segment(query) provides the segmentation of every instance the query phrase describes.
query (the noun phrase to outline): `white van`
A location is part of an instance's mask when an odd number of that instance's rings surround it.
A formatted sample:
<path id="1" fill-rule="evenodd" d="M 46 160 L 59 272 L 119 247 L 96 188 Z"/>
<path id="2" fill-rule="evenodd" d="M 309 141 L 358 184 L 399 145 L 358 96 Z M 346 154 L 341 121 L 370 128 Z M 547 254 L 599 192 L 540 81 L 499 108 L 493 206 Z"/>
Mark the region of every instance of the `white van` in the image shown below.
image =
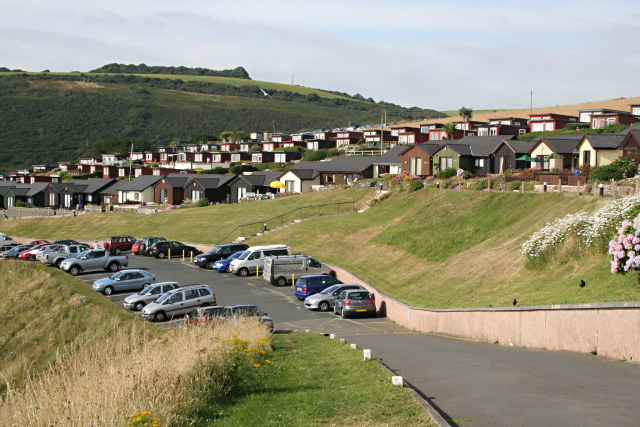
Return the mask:
<path id="1" fill-rule="evenodd" d="M 309 255 L 290 255 L 288 256 L 270 256 L 265 259 L 263 273 L 263 279 L 268 280 L 272 285 L 285 286 L 289 285 L 301 275 L 335 275 L 335 272 L 329 267 L 321 263 Z"/>
<path id="2" fill-rule="evenodd" d="M 275 256 L 290 255 L 290 248 L 285 245 L 268 245 L 266 246 L 258 246 L 250 247 L 230 263 L 230 271 L 237 275 L 244 277 L 250 274 L 258 274 L 263 268 L 265 256 Z"/>

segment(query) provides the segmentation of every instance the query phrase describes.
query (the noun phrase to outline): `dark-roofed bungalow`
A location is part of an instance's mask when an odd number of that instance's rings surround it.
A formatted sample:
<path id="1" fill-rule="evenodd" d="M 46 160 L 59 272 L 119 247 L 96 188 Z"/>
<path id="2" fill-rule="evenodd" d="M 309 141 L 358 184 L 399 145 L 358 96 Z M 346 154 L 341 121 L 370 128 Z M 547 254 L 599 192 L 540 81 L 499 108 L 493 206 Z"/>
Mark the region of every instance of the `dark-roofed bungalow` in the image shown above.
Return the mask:
<path id="1" fill-rule="evenodd" d="M 373 163 L 379 157 L 363 156 L 364 157 L 351 156 L 347 157 L 342 156 L 333 158 L 330 162 L 320 162 L 321 183 L 324 185 L 330 185 L 349 184 L 361 179 L 373 178 Z"/>
<path id="2" fill-rule="evenodd" d="M 92 178 L 84 180 L 72 180 L 67 183 L 73 185 L 72 190 L 74 193 L 74 198 L 78 205 L 82 206 L 90 204 L 97 205 L 101 204 L 102 201 L 100 195 L 103 190 L 114 183 L 115 179 L 95 178 Z"/>
<path id="3" fill-rule="evenodd" d="M 513 134 L 505 136 L 468 136 L 456 142 L 456 144 L 469 145 L 473 159 L 473 169 L 465 169 L 478 176 L 483 176 L 495 172 L 495 160 L 494 153 L 498 146 L 505 140 L 509 140 L 514 138 Z"/>
<path id="4" fill-rule="evenodd" d="M 625 138 L 623 135 L 613 134 L 591 134 L 584 135 L 577 148 L 581 165 L 588 165 L 593 168 L 609 164 L 623 155 L 623 151 L 621 145 Z"/>
<path id="5" fill-rule="evenodd" d="M 190 180 L 186 182 L 185 191 L 185 195 L 186 199 L 195 202 L 203 198 L 208 199 L 210 203 L 230 203 L 230 188 L 229 183 L 236 178 L 236 174 L 204 174 L 192 176 Z"/>
<path id="6" fill-rule="evenodd" d="M 117 199 L 118 203 L 134 202 L 135 203 L 150 203 L 154 202 L 154 195 L 155 197 L 154 188 L 155 184 L 163 178 L 161 176 L 147 175 L 142 175 L 130 181 L 123 182 L 117 189 L 118 196 Z"/>
<path id="7" fill-rule="evenodd" d="M 278 189 L 270 187 L 271 182 L 278 181 L 281 176 L 286 172 L 283 171 L 259 171 L 251 174 L 243 175 L 244 179 L 248 181 L 252 186 L 250 192 L 261 194 L 272 193 L 276 193 Z"/>
<path id="8" fill-rule="evenodd" d="M 373 177 L 377 178 L 382 175 L 387 174 L 399 174 L 401 171 L 401 153 L 407 149 L 407 147 L 398 145 L 388 150 L 381 156 L 376 159 L 373 164 L 374 167 L 373 172 Z"/>
<path id="9" fill-rule="evenodd" d="M 460 168 L 469 171 L 474 171 L 474 159 L 469 145 L 463 144 L 444 144 L 441 148 L 432 155 L 432 171 L 435 176 L 438 172 L 453 168 L 456 169 Z"/>
<path id="10" fill-rule="evenodd" d="M 546 169 L 571 170 L 578 167 L 578 154 L 577 147 L 581 140 L 583 135 L 562 135 L 555 137 L 553 136 L 542 138 L 536 141 L 529 154 L 532 157 L 542 160 L 538 165 L 542 169 Z M 550 156 L 555 154 L 563 157 L 561 158 L 551 159 Z"/>
<path id="11" fill-rule="evenodd" d="M 158 204 L 166 204 L 177 205 L 182 203 L 185 199 L 185 193 L 184 189 L 187 182 L 194 175 L 190 175 L 177 173 L 168 175 L 159 180 L 154 186 L 154 202 Z"/>
<path id="12" fill-rule="evenodd" d="M 632 157 L 640 155 L 640 129 L 636 130 L 631 130 L 627 132 L 623 141 L 620 146 L 620 147 L 623 152 L 623 156 L 628 157 Z"/>
<path id="13" fill-rule="evenodd" d="M 409 147 L 405 147 L 400 156 L 401 162 L 401 172 L 403 172 L 422 177 L 433 175 L 432 162 L 432 155 L 439 150 L 444 145 L 436 143 L 426 143 L 424 144 L 418 144 Z"/>
<path id="14" fill-rule="evenodd" d="M 492 154 L 494 159 L 493 173 L 501 174 L 510 169 L 526 169 L 530 163 L 525 161 L 516 159 L 524 155 L 527 155 L 536 143 L 532 141 L 508 140 L 503 140 L 496 148 Z"/>
<path id="15" fill-rule="evenodd" d="M 316 185 L 321 185 L 321 180 L 320 173 L 318 170 L 319 164 L 325 162 L 299 162 L 288 171 L 281 175 L 278 180 L 284 184 L 285 186 L 284 190 L 289 193 L 299 193 L 311 191 L 312 187 Z"/>

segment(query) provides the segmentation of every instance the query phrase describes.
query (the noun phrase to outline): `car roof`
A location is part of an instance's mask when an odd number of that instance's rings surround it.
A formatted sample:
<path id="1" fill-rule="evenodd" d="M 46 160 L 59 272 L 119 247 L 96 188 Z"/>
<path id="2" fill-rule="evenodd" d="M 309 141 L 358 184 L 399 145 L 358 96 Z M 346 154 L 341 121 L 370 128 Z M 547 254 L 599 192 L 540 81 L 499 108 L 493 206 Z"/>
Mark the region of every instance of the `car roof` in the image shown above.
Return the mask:
<path id="1" fill-rule="evenodd" d="M 336 277 L 326 274 L 324 275 L 308 275 L 300 276 L 300 278 L 314 278 L 329 277 L 334 278 Z"/>
<path id="2" fill-rule="evenodd" d="M 179 292 L 185 290 L 196 289 L 205 288 L 210 290 L 213 291 L 213 290 L 210 285 L 201 285 L 195 284 L 197 285 L 190 285 L 182 287 L 177 288 L 169 291 L 166 293 L 171 293 L 171 294 Z"/>
<path id="3" fill-rule="evenodd" d="M 122 272 L 141 272 L 149 274 L 153 274 L 141 269 L 123 269 L 119 271 Z"/>

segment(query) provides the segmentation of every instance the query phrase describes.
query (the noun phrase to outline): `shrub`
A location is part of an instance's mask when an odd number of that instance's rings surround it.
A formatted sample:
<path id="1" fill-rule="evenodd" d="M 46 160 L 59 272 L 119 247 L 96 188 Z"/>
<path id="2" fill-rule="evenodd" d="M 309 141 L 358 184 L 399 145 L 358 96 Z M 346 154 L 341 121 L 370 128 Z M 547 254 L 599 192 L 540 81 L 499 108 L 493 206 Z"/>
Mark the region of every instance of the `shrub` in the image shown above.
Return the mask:
<path id="1" fill-rule="evenodd" d="M 443 179 L 450 178 L 457 176 L 458 169 L 454 168 L 449 168 L 441 171 L 436 174 L 436 177 L 439 178 Z"/>
<path id="2" fill-rule="evenodd" d="M 203 197 L 196 202 L 196 206 L 199 207 L 204 207 L 209 205 L 209 201 L 207 198 Z"/>
<path id="3" fill-rule="evenodd" d="M 638 158 L 626 157 L 622 157 L 609 164 L 594 168 L 590 171 L 589 182 L 608 181 L 612 179 L 617 180 L 621 180 L 625 178 L 632 177 L 636 175 L 638 171 Z"/>
<path id="4" fill-rule="evenodd" d="M 473 189 L 476 190 L 484 190 L 487 188 L 488 180 L 486 179 L 476 181 L 473 185 Z"/>
<path id="5" fill-rule="evenodd" d="M 239 165 L 231 166 L 229 169 L 229 173 L 237 174 L 238 175 L 243 174 L 241 173 L 251 171 L 255 171 L 258 169 L 257 168 L 251 165 L 245 164 L 241 164 L 243 165 Z"/>
<path id="6" fill-rule="evenodd" d="M 422 182 L 418 180 L 414 180 L 410 182 L 408 190 L 409 194 L 410 193 L 421 189 L 425 187 L 424 186 Z"/>
<path id="7" fill-rule="evenodd" d="M 522 185 L 522 181 L 512 181 L 507 183 L 507 190 L 509 191 L 520 190 L 520 189 Z"/>

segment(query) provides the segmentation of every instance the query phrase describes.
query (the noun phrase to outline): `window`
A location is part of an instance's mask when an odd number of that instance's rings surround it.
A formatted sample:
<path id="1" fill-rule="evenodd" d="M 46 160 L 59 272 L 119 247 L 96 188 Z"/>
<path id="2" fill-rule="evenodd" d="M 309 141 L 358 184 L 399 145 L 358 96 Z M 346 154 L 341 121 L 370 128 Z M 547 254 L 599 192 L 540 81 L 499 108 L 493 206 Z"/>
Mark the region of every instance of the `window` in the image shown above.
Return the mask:
<path id="1" fill-rule="evenodd" d="M 484 158 L 476 158 L 474 164 L 475 162 L 475 167 L 484 167 Z"/>
<path id="2" fill-rule="evenodd" d="M 544 131 L 544 124 L 542 123 L 534 123 L 531 128 L 532 130 L 532 132 L 539 132 Z"/>
<path id="3" fill-rule="evenodd" d="M 521 135 L 526 133 L 526 129 L 519 129 L 519 135 Z"/>
<path id="4" fill-rule="evenodd" d="M 632 109 L 632 114 L 635 115 L 640 115 L 640 107 L 638 107 L 634 106 Z"/>
<path id="5" fill-rule="evenodd" d="M 591 163 L 590 159 L 591 157 L 591 151 L 584 151 L 583 154 L 583 164 L 586 165 L 590 165 Z"/>
<path id="6" fill-rule="evenodd" d="M 538 163 L 540 164 L 542 169 L 549 169 L 549 161 L 547 156 L 543 155 L 538 155 L 537 158 L 542 161 Z"/>
<path id="7" fill-rule="evenodd" d="M 493 127 L 491 128 L 490 129 L 490 133 L 489 131 L 490 136 L 497 136 L 498 134 L 498 129 L 497 127 Z"/>
<path id="8" fill-rule="evenodd" d="M 308 258 L 310 259 L 307 259 L 307 265 L 310 267 L 315 268 L 319 268 L 321 267 L 321 263 L 316 260 L 312 258 Z"/>
<path id="9" fill-rule="evenodd" d="M 551 123 L 545 123 L 544 126 L 544 130 L 547 131 L 554 131 L 555 129 L 555 123 L 553 122 L 549 122 Z"/>
<path id="10" fill-rule="evenodd" d="M 489 134 L 489 129 L 487 128 L 478 128 L 478 136 L 488 136 Z M 493 127 L 492 130 L 494 129 Z"/>
<path id="11" fill-rule="evenodd" d="M 185 300 L 194 299 L 199 298 L 199 294 L 198 289 L 193 289 L 185 291 Z"/>
<path id="12" fill-rule="evenodd" d="M 294 192 L 294 187 L 295 181 L 291 180 L 286 180 L 285 183 L 285 188 L 286 192 L 290 192 L 288 193 Z"/>
<path id="13" fill-rule="evenodd" d="M 182 293 L 177 293 L 168 298 L 167 303 L 167 304 L 171 304 L 176 303 L 183 301 L 183 297 Z"/>
<path id="14" fill-rule="evenodd" d="M 191 200 L 194 201 L 198 201 L 201 197 L 201 191 L 199 190 L 192 190 L 191 193 Z"/>
<path id="15" fill-rule="evenodd" d="M 440 157 L 439 161 L 439 165 L 441 170 L 449 169 L 453 167 L 453 158 L 451 157 Z"/>

